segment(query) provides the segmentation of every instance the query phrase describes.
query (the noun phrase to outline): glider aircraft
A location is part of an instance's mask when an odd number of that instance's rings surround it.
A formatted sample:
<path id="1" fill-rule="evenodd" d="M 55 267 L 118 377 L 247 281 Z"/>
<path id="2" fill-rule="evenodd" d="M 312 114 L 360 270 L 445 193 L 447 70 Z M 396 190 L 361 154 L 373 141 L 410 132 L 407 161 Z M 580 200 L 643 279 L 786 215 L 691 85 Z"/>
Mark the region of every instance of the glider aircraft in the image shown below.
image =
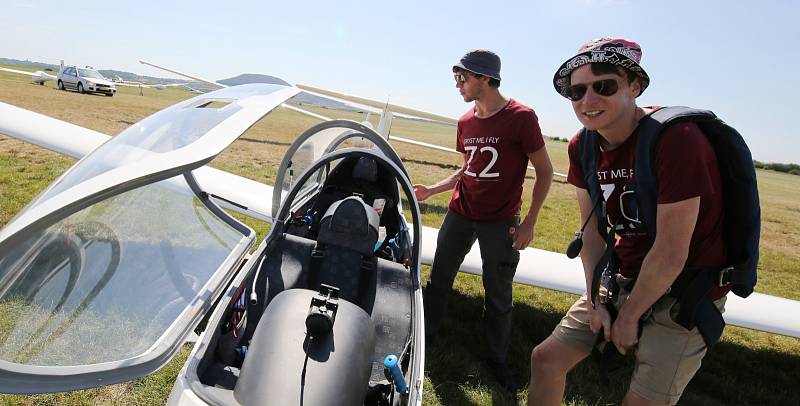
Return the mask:
<path id="1" fill-rule="evenodd" d="M 32 83 L 40 85 L 44 85 L 45 82 L 50 81 L 55 81 L 57 77 L 46 72 L 40 70 L 33 72 L 14 69 L 2 67 L 0 67 L 0 71 L 30 76 Z"/>
<path id="2" fill-rule="evenodd" d="M 205 166 L 255 122 L 282 104 L 300 92 L 300 88 L 252 83 L 198 95 L 144 119 L 115 138 L 0 102 L 0 133 L 80 159 L 0 231 L 0 300 L 18 309 L 7 340 L 0 347 L 0 392 L 32 393 L 74 390 L 126 381 L 149 374 L 167 363 L 207 311 L 220 299 L 174 386 L 171 404 L 247 404 L 272 392 L 289 403 L 365 404 L 421 404 L 424 348 L 419 265 L 432 263 L 438 229 L 421 226 L 416 200 L 403 164 L 383 137 L 393 140 L 385 126 L 377 132 L 362 124 L 313 115 L 323 121 L 297 137 L 280 165 L 274 187 Z M 800 338 L 800 302 L 756 293 L 745 299 L 730 295 L 725 316 L 727 323 Z M 515 282 L 580 294 L 586 289 L 581 262 L 550 251 L 528 248 L 522 251 Z M 219 208 L 225 208 L 274 223 L 269 235 L 250 255 L 255 233 Z M 467 256 L 460 271 L 481 274 L 480 252 L 476 247 Z M 329 263 L 353 263 L 371 271 L 350 276 Z M 288 382 L 286 370 L 275 370 L 270 365 L 294 365 L 304 380 Z M 383 376 L 383 357 L 393 355 L 398 375 Z M 246 337 L 250 346 L 236 347 L 239 337 Z M 260 325 L 279 326 L 282 336 Z"/>
<path id="3" fill-rule="evenodd" d="M 149 374 L 168 362 L 215 302 L 222 297 L 177 384 L 172 402 L 183 404 L 251 404 L 266 397 L 282 404 L 364 404 L 421 404 L 424 360 L 424 340 L 419 262 L 422 226 L 411 183 L 399 157 L 384 138 L 362 124 L 343 120 L 325 121 L 297 136 L 279 167 L 275 187 L 247 188 L 251 181 L 203 167 L 256 122 L 301 90 L 278 85 L 250 84 L 200 95 L 153 114 L 112 139 L 44 117 L 26 116 L 19 127 L 3 126 L 3 134 L 14 134 L 22 128 L 33 139 L 43 134 L 54 142 L 76 130 L 87 143 L 69 145 L 79 154 L 90 152 L 50 186 L 0 232 L 0 301 L 23 312 L 26 317 L 10 317 L 9 336 L 0 346 L 0 391 L 15 393 L 61 392 L 120 382 Z M 216 199 L 248 214 L 245 202 L 208 184 L 252 192 L 273 224 L 269 234 L 250 255 L 256 233 L 213 203 Z M 0 122 L 9 124 L 6 114 L 35 114 L 3 104 Z M 391 382 L 384 373 L 387 360 L 393 360 Z"/>

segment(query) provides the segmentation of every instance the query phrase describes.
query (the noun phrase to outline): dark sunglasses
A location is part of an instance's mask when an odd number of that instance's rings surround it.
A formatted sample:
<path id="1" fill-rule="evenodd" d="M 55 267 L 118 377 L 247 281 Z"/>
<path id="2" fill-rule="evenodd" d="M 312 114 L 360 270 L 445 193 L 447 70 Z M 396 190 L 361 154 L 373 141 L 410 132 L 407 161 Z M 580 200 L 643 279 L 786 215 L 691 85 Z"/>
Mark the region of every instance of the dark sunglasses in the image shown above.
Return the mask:
<path id="1" fill-rule="evenodd" d="M 457 83 L 461 84 L 467 81 L 467 76 L 465 72 L 457 72 L 455 73 L 454 74 L 454 78 Z M 483 76 L 484 75 L 477 74 L 473 74 L 474 77 L 479 78 Z"/>
<path id="2" fill-rule="evenodd" d="M 618 90 L 619 87 L 616 79 L 606 79 L 593 82 L 590 84 L 578 84 L 567 87 L 567 97 L 574 102 L 580 101 L 585 95 L 588 89 L 588 86 L 591 86 L 594 92 L 599 95 L 606 97 L 614 95 Z"/>

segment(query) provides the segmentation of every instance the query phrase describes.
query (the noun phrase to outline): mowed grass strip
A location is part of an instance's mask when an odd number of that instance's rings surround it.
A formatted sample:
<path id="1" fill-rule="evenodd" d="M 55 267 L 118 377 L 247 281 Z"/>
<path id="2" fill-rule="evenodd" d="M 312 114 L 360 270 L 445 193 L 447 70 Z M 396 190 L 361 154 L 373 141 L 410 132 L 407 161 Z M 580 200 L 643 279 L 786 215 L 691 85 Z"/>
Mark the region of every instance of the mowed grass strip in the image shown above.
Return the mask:
<path id="1" fill-rule="evenodd" d="M 681 404 L 800 404 L 800 395 L 794 388 L 800 380 L 800 340 L 729 326 L 721 343 L 707 356 L 702 369 L 686 391 Z M 480 320 L 483 293 L 480 277 L 459 274 L 439 346 L 428 348 L 425 405 L 512 404 L 515 400 L 497 389 L 482 362 L 483 347 Z M 57 91 L 49 85 L 38 86 L 0 74 L 0 100 L 113 135 L 146 116 L 193 94 L 179 89 L 155 90 L 146 88 L 143 96 L 123 90 L 113 98 Z M 763 216 L 759 292 L 800 300 L 800 251 L 797 247 L 800 206 L 800 177 L 758 170 Z M 213 162 L 213 166 L 259 181 L 271 183 L 280 160 L 294 137 L 317 121 L 312 118 L 280 108 L 251 129 Z M 10 138 L 0 137 L 0 226 L 5 223 L 74 161 Z M 516 284 L 514 293 L 515 319 L 510 361 L 519 383 L 523 385 L 529 376 L 529 354 L 532 347 L 547 337 L 577 296 Z M 129 383 L 66 394 L 0 397 L 3 404 L 160 404 L 165 401 L 176 375 L 188 354 L 185 347 L 170 363 L 155 374 Z M 573 186 L 555 181 L 541 214 L 533 246 L 561 253 L 579 225 Z M 618 404 L 623 396 L 631 370 L 630 365 L 613 379 L 610 387 L 602 386 L 594 365 L 585 361 L 568 377 L 566 403 L 578 405 Z M 459 156 L 394 142 L 415 183 L 433 183 L 448 175 L 462 164 Z M 421 138 L 416 138 L 413 124 L 396 119 L 393 129 L 408 125 L 408 133 L 396 134 L 452 147 L 454 128 L 445 126 L 420 130 Z M 421 204 L 424 224 L 438 228 L 448 205 L 449 194 L 445 193 Z M 566 143 L 548 142 L 548 149 L 558 171 L 565 171 Z M 363 114 L 325 110 L 324 115 L 358 120 Z M 523 211 L 527 208 L 533 176 L 528 175 Z M 263 236 L 268 228 L 263 223 L 247 220 Z M 517 400 L 525 400 L 525 393 L 520 393 Z"/>

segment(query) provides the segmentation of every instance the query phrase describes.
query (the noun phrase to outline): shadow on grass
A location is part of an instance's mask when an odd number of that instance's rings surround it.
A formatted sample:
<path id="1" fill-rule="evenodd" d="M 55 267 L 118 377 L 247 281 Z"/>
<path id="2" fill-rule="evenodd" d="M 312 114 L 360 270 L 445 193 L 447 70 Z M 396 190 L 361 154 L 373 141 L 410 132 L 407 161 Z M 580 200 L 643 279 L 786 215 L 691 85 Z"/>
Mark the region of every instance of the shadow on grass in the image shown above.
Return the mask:
<path id="1" fill-rule="evenodd" d="M 800 379 L 800 354 L 796 351 L 781 352 L 771 348 L 756 349 L 723 340 L 707 355 L 700 370 L 684 392 L 680 405 L 783 404 L 800 404 L 800 392 L 795 388 Z M 436 344 L 427 346 L 426 361 L 426 374 L 432 384 L 431 390 L 443 405 L 486 404 L 499 405 L 514 404 L 515 400 L 496 385 L 491 373 L 484 364 L 484 341 L 481 321 L 482 298 L 469 296 L 454 291 L 450 298 L 448 314 L 441 328 Z M 543 305 L 543 310 L 515 300 L 512 341 L 508 359 L 516 382 L 523 390 L 518 395 L 520 403 L 525 397 L 524 393 L 530 376 L 529 356 L 533 347 L 548 337 L 564 314 Z M 626 360 L 626 366 L 612 374 L 609 386 L 603 386 L 596 364 L 589 359 L 581 363 L 567 376 L 565 399 L 566 404 L 587 404 L 591 405 L 620 404 L 628 386 L 633 369 L 634 358 L 630 355 Z"/>
<path id="2" fill-rule="evenodd" d="M 442 163 L 408 158 L 407 156 L 403 156 L 402 159 L 405 164 L 412 163 L 428 166 L 433 166 L 445 169 L 449 169 L 456 170 L 461 168 L 461 166 L 453 164 Z"/>
<path id="3" fill-rule="evenodd" d="M 448 206 L 444 206 L 434 203 L 418 202 L 420 209 L 420 214 L 427 214 L 432 213 L 444 217 L 448 210 Z"/>
<path id="4" fill-rule="evenodd" d="M 261 140 L 250 138 L 245 137 L 241 137 L 237 139 L 245 142 L 256 143 L 274 145 L 283 146 L 287 146 L 292 145 L 290 144 L 292 143 L 267 140 Z"/>

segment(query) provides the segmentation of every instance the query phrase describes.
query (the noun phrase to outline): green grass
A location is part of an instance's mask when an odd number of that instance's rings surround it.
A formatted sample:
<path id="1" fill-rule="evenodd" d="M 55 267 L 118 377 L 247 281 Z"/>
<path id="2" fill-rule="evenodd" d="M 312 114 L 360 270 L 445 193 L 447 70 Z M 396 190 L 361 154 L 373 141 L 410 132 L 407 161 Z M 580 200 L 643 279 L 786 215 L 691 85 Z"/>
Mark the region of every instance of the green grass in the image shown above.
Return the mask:
<path id="1" fill-rule="evenodd" d="M 800 393 L 795 389 L 800 377 L 800 340 L 741 328 L 728 327 L 719 346 L 707 356 L 703 367 L 687 389 L 680 404 L 800 404 Z M 428 349 L 426 356 L 426 380 L 424 405 L 511 404 L 513 400 L 498 391 L 481 362 L 483 352 L 480 319 L 482 303 L 482 286 L 479 277 L 459 274 L 440 345 Z M 800 231 L 800 177 L 775 172 L 758 170 L 763 216 L 759 292 L 800 300 Z M 0 100 L 70 121 L 100 131 L 113 134 L 178 99 L 192 96 L 189 92 L 145 91 L 145 96 L 123 93 L 111 98 L 86 96 L 8 79 L 0 72 Z M 276 167 L 292 139 L 316 120 L 285 109 L 278 109 L 265 120 L 257 124 L 214 161 L 212 166 L 267 183 L 274 181 Z M 0 136 L 0 226 L 5 223 L 74 161 L 26 144 Z M 515 318 L 510 360 L 519 384 L 529 379 L 529 351 L 547 336 L 575 299 L 574 295 L 516 284 L 514 292 Z M 65 394 L 30 396 L 1 396 L 2 404 L 163 404 L 189 351 L 185 349 L 155 375 L 125 384 Z M 579 225 L 573 186 L 555 181 L 539 218 L 533 246 L 561 253 Z M 602 387 L 593 364 L 584 361 L 569 375 L 565 403 L 579 405 L 618 404 L 624 393 L 631 368 L 623 371 L 609 387 Z M 415 183 L 433 183 L 452 173 L 461 163 L 461 157 L 401 143 L 393 143 Z M 399 135 L 452 147 L 455 130 L 447 126 L 396 120 L 392 127 Z M 445 193 L 421 204 L 423 224 L 439 228 L 450 197 Z M 567 171 L 566 143 L 547 142 L 556 171 Z M 269 225 L 235 215 L 257 230 L 261 239 L 266 233 Z M 319 114 L 358 119 L 358 113 L 327 110 Z M 524 210 L 527 206 L 532 182 L 530 177 L 526 182 Z"/>
<path id="2" fill-rule="evenodd" d="M 158 371 L 146 377 L 129 382 L 92 389 L 66 393 L 31 395 L 0 395 L 0 404 L 5 405 L 112 405 L 163 405 L 168 397 L 175 379 L 191 350 L 191 346 L 185 344 L 169 364 Z"/>

